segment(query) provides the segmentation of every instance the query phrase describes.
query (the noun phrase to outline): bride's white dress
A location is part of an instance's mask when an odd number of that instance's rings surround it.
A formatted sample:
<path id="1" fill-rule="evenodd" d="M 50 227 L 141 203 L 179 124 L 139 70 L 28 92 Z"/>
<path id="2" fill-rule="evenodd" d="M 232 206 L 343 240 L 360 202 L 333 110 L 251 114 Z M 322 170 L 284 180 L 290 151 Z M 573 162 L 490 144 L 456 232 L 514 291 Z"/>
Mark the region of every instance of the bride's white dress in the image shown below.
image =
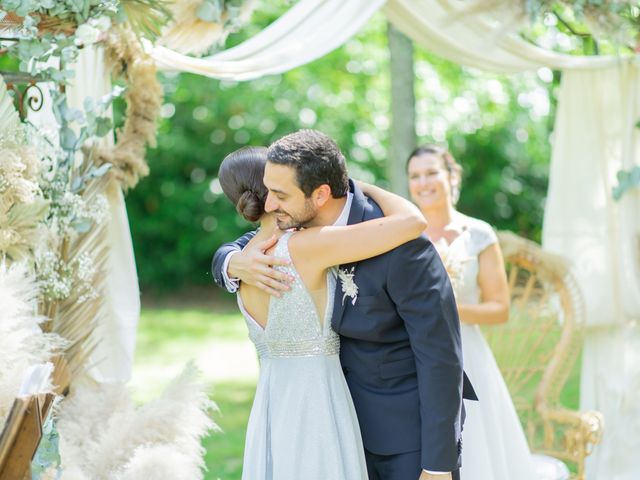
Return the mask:
<path id="1" fill-rule="evenodd" d="M 321 322 L 312 299 L 294 267 L 290 266 L 283 269 L 295 278 L 290 291 L 279 298 L 272 296 L 265 330 L 247 313 L 238 294 L 238 303 L 247 323 L 250 337 L 255 345 L 260 361 L 260 375 L 247 429 L 242 479 L 250 480 L 367 480 L 366 466 L 360 431 L 354 407 L 339 361 L 339 337 L 331 328 L 332 307 L 336 284 L 334 274 L 327 273 L 327 309 Z M 282 235 L 275 249 L 274 255 L 290 259 L 288 244 L 291 233 Z"/>
<path id="2" fill-rule="evenodd" d="M 536 480 L 535 470 L 525 436 L 506 386 L 491 351 L 478 326 L 461 323 L 464 366 L 478 396 L 479 402 L 465 401 L 466 417 L 463 434 L 464 448 L 462 458 L 461 480 Z M 457 263 L 460 281 L 453 281 L 458 304 L 476 304 L 480 302 L 480 290 L 477 282 L 478 270 L 478 255 L 489 246 L 497 242 L 497 238 L 492 228 L 484 221 L 458 214 L 454 220 L 462 232 L 445 250 L 446 263 Z M 437 245 L 439 251 L 443 244 Z"/>

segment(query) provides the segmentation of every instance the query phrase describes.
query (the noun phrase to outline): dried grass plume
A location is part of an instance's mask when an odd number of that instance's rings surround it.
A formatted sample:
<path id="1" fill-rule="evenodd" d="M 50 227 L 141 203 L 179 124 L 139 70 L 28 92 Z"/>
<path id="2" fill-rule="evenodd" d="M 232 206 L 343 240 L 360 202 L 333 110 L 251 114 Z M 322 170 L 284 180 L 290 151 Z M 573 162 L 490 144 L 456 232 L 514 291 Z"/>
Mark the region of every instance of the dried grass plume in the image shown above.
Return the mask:
<path id="1" fill-rule="evenodd" d="M 37 306 L 38 289 L 35 278 L 25 263 L 13 263 L 10 267 L 4 262 L 0 262 L 0 353 L 0 412 L 0 429 L 3 425 L 12 403 L 19 390 L 26 371 L 31 365 L 47 362 L 67 345 L 59 335 L 41 332 L 40 325 L 46 318 L 36 314 Z"/>
<path id="2" fill-rule="evenodd" d="M 195 480 L 201 478 L 204 464 L 201 440 L 210 430 L 217 428 L 208 414 L 214 407 L 197 380 L 197 371 L 192 364 L 188 364 L 180 375 L 171 382 L 160 397 L 140 407 L 135 406 L 125 385 L 112 384 L 76 383 L 72 394 L 62 403 L 58 412 L 58 428 L 60 435 L 60 450 L 64 472 L 63 479 L 119 480 L 150 479 Z"/>
<path id="3" fill-rule="evenodd" d="M 177 0 L 169 5 L 172 12 L 173 20 L 164 30 L 159 42 L 160 44 L 184 54 L 200 55 L 211 49 L 214 45 L 224 42 L 227 36 L 234 28 L 229 29 L 227 23 L 232 15 L 229 8 L 235 8 L 226 6 L 220 15 L 220 21 L 205 21 L 198 17 L 198 10 L 202 4 L 202 0 Z M 239 10 L 234 13 L 233 24 L 238 25 L 247 21 L 254 7 L 255 0 L 247 0 L 239 7 L 234 7 Z M 218 2 L 222 4 L 229 2 Z"/>
<path id="4" fill-rule="evenodd" d="M 112 66 L 113 76 L 124 77 L 128 86 L 125 96 L 127 106 L 125 124 L 117 132 L 117 141 L 115 146 L 110 148 L 98 148 L 97 152 L 88 147 L 85 151 L 85 155 L 93 155 L 97 164 L 109 163 L 113 166 L 110 172 L 121 184 L 126 189 L 135 187 L 139 179 L 149 174 L 149 168 L 145 160 L 146 145 L 154 147 L 156 143 L 157 120 L 159 116 L 163 98 L 162 88 L 157 78 L 157 71 L 154 62 L 145 52 L 138 39 L 132 31 L 125 28 L 112 30 L 106 42 L 106 59 Z"/>

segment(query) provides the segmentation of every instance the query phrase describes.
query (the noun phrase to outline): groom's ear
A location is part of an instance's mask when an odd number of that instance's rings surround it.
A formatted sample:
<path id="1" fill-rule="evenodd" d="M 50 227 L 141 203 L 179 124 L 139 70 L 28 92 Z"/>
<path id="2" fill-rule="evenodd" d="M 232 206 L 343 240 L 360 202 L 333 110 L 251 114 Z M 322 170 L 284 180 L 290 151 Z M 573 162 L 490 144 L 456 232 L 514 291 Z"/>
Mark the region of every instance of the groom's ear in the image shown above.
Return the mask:
<path id="1" fill-rule="evenodd" d="M 316 188 L 312 194 L 312 198 L 314 199 L 316 206 L 321 207 L 331 198 L 331 189 L 328 184 L 323 184 Z"/>

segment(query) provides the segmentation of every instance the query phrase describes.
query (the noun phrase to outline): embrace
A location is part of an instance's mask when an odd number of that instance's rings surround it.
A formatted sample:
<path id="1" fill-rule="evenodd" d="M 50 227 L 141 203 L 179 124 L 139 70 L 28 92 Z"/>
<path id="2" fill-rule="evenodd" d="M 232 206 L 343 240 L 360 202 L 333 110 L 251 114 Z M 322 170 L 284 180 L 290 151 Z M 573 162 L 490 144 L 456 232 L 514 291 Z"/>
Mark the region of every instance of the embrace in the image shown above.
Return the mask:
<path id="1" fill-rule="evenodd" d="M 349 179 L 342 153 L 333 140 L 318 131 L 304 130 L 287 135 L 267 148 L 246 147 L 227 156 L 220 167 L 219 178 L 224 192 L 246 219 L 260 223 L 259 229 L 221 247 L 212 259 L 215 283 L 236 294 L 260 360 L 260 376 L 247 430 L 243 472 L 243 480 L 406 480 L 459 478 L 464 414 L 463 398 L 477 399 L 463 371 L 460 327 L 453 290 L 445 269 L 432 243 L 422 234 L 427 224 L 421 212 L 409 201 L 378 188 Z"/>

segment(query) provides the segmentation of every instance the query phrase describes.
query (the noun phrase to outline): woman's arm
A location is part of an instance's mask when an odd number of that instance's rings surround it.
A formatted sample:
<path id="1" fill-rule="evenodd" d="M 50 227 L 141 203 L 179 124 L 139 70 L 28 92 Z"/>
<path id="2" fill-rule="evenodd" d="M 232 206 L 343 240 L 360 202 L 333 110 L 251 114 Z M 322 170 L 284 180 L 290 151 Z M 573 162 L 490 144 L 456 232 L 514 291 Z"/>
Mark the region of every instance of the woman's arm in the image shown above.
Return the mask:
<path id="1" fill-rule="evenodd" d="M 360 188 L 365 195 L 373 199 L 378 205 L 383 212 L 385 216 L 390 216 L 397 213 L 401 213 L 406 207 L 405 203 L 406 199 L 403 203 L 398 201 L 398 196 L 381 188 L 371 184 L 366 183 L 359 181 L 355 181 L 356 185 Z"/>
<path id="2" fill-rule="evenodd" d="M 367 192 L 375 192 L 373 198 L 381 207 L 387 216 L 348 226 L 329 226 L 308 228 L 293 235 L 289 243 L 290 247 L 303 258 L 321 268 L 327 268 L 339 264 L 355 262 L 382 254 L 418 237 L 423 232 L 427 225 L 425 218 L 415 205 L 401 197 L 373 186 L 367 186 Z"/>
<path id="3" fill-rule="evenodd" d="M 502 253 L 498 244 L 494 243 L 482 251 L 478 258 L 479 267 L 478 282 L 481 293 L 481 304 L 458 304 L 459 317 L 462 322 L 469 324 L 495 324 L 504 323 L 508 320 L 510 303 L 507 281 Z"/>

